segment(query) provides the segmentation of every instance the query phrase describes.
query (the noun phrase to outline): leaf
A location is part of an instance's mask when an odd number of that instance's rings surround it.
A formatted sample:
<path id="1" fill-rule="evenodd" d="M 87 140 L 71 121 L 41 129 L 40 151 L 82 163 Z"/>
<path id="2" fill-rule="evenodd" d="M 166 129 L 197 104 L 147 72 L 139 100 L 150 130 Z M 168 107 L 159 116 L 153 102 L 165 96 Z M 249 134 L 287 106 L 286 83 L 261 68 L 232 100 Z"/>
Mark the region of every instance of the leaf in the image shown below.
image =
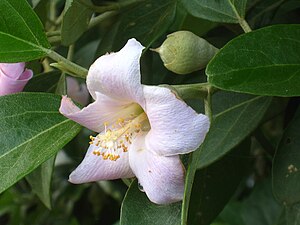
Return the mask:
<path id="1" fill-rule="evenodd" d="M 44 26 L 46 25 L 48 18 L 48 9 L 50 6 L 50 4 L 48 0 L 40 0 L 36 1 L 32 1 L 32 3 L 34 11 L 37 15 Z"/>
<path id="2" fill-rule="evenodd" d="M 67 119 L 58 112 L 61 97 L 53 94 L 31 93 L 21 93 L 17 94 L 4 96 L 0 97 L 0 133 L 2 134 L 0 137 L 0 193 L 2 192 L 54 155 L 79 132 L 81 127 L 74 122 Z"/>
<path id="3" fill-rule="evenodd" d="M 173 225 L 180 224 L 180 212 L 181 204 L 180 202 L 167 205 L 158 205 L 150 202 L 145 193 L 141 192 L 138 188 L 138 184 L 137 180 L 132 182 L 125 196 L 121 209 L 120 225 L 142 225 L 140 224 L 147 225 Z"/>
<path id="4" fill-rule="evenodd" d="M 26 176 L 26 179 L 29 183 L 32 188 L 33 192 L 36 193 L 39 198 L 48 209 L 51 209 L 51 192 L 50 192 L 52 176 L 54 163 L 55 161 L 55 157 L 52 157 L 42 164 L 35 170 Z"/>
<path id="5" fill-rule="evenodd" d="M 175 16 L 177 1 L 175 0 L 158 1 L 154 0 L 146 0 L 139 4 L 134 6 L 130 9 L 128 11 L 124 11 L 119 19 L 120 21 L 119 29 L 116 35 L 115 42 L 118 45 L 113 48 L 117 49 L 124 45 L 128 39 L 134 37 L 141 42 L 144 46 L 149 47 L 157 38 L 163 34 L 172 23 L 175 18 Z"/>
<path id="6" fill-rule="evenodd" d="M 285 205 L 292 205 L 300 202 L 300 198 L 299 194 L 300 190 L 300 155 L 299 151 L 300 143 L 300 109 L 299 107 L 293 119 L 284 133 L 274 157 L 273 168 L 273 190 L 276 197 L 279 201 Z"/>
<path id="7" fill-rule="evenodd" d="M 256 128 L 263 117 L 271 102 L 271 98 L 258 96 L 245 101 L 238 104 L 216 115 L 212 123 L 209 131 L 197 154 L 196 155 L 198 156 L 193 158 L 197 161 L 197 169 L 204 168 L 224 155 L 236 146 L 243 140 Z"/>
<path id="8" fill-rule="evenodd" d="M 43 30 L 42 24 L 26 0 L 0 0 L 0 8 L 1 12 L 0 17 L 0 62 L 17 62 L 28 61 L 40 58 L 46 56 L 50 51 L 50 46 Z"/>
<path id="9" fill-rule="evenodd" d="M 281 96 L 296 96 L 300 95 L 300 41 L 300 25 L 276 25 L 257 30 L 240 36 L 234 39 L 221 49 L 208 65 L 206 69 L 208 80 L 212 85 L 221 89 L 258 95 Z"/>
<path id="10" fill-rule="evenodd" d="M 234 104 L 224 101 L 223 102 L 224 94 L 221 93 L 218 101 L 222 104 L 230 107 L 218 113 L 215 117 L 211 125 L 210 130 L 200 148 L 193 153 L 192 154 L 192 160 L 187 170 L 185 189 L 185 194 L 182 209 L 182 225 L 186 224 L 188 210 L 194 178 L 196 170 L 204 168 L 217 160 L 226 154 L 244 140 L 256 127 L 259 123 L 271 102 L 271 98 L 265 97 L 251 97 L 246 95 L 242 95 L 238 98 L 230 98 L 230 102 L 233 100 Z"/>
<path id="11" fill-rule="evenodd" d="M 286 225 L 300 225 L 300 204 L 295 204 L 295 205 L 287 207 L 286 210 Z"/>
<path id="12" fill-rule="evenodd" d="M 249 138 L 238 146 L 231 152 L 223 158 L 209 166 L 196 172 L 190 200 L 188 220 L 188 224 L 193 225 L 209 225 L 220 212 L 232 196 L 243 178 L 246 175 L 250 165 L 250 158 L 249 156 L 251 143 Z M 226 175 L 224 177 L 224 171 L 226 171 Z"/>
<path id="13" fill-rule="evenodd" d="M 34 76 L 27 84 L 24 89 L 24 91 L 29 92 L 50 92 L 54 93 L 56 89 L 57 85 L 58 82 L 60 78 L 61 72 L 57 70 L 49 72 L 35 75 Z"/>
<path id="14" fill-rule="evenodd" d="M 62 42 L 63 45 L 67 46 L 74 43 L 88 28 L 88 27 L 93 11 L 80 1 L 78 0 L 67 0 L 65 5 L 63 21 L 62 22 L 61 34 Z"/>
<path id="15" fill-rule="evenodd" d="M 217 0 L 182 0 L 183 3 L 188 12 L 194 16 L 197 17 L 217 22 L 230 23 L 239 23 L 240 20 L 244 18 L 247 0 L 221 0 L 223 1 Z"/>
<path id="16" fill-rule="evenodd" d="M 224 209 L 220 214 L 218 218 L 230 225 L 278 225 L 280 220 L 282 210 L 284 209 L 280 205 L 275 199 L 272 193 L 271 186 L 271 179 L 264 179 L 266 180 L 256 182 L 255 186 L 250 195 L 242 199 L 236 200 L 231 201 Z"/>

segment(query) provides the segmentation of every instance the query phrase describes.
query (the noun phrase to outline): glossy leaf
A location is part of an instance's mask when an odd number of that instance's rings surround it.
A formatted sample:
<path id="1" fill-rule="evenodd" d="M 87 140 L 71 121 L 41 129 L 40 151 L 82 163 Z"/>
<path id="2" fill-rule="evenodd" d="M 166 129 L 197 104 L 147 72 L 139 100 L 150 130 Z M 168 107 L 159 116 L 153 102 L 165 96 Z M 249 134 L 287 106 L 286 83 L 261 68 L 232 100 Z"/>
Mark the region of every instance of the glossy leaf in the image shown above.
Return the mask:
<path id="1" fill-rule="evenodd" d="M 239 23 L 239 20 L 245 16 L 245 12 L 247 0 L 221 0 L 223 1 L 217 0 L 182 0 L 183 3 L 188 12 L 194 16 L 197 17 L 217 22 L 232 23 Z"/>
<path id="2" fill-rule="evenodd" d="M 90 21 L 93 11 L 80 1 L 78 0 L 67 0 L 65 5 L 64 14 L 61 31 L 62 44 L 67 46 L 74 43 L 88 28 L 88 25 Z M 91 2 L 87 1 L 89 2 L 92 6 Z"/>
<path id="3" fill-rule="evenodd" d="M 176 9 L 177 1 L 173 0 L 160 1 L 152 0 L 147 0 L 142 2 L 142 3 L 132 7 L 130 10 L 123 12 L 120 18 L 120 22 L 119 29 L 116 35 L 115 39 L 115 43 L 119 44 L 114 48 L 120 48 L 130 38 L 134 37 L 141 42 L 144 46 L 149 47 L 155 40 L 161 36 L 172 23 L 175 17 L 175 13 Z"/>
<path id="4" fill-rule="evenodd" d="M 243 143 L 238 146 L 231 152 L 223 158 L 209 166 L 196 172 L 191 195 L 191 199 L 189 207 L 188 224 L 193 225 L 209 225 L 220 212 L 232 196 L 243 178 L 247 173 L 250 167 L 250 158 L 249 156 L 251 143 L 249 139 L 246 139 Z M 225 170 L 227 175 L 223 175 Z"/>
<path id="5" fill-rule="evenodd" d="M 36 193 L 39 198 L 48 209 L 51 209 L 51 192 L 50 192 L 52 176 L 55 157 L 52 157 L 42 164 L 35 170 L 28 175 L 27 174 L 26 179 L 29 183 L 32 188 L 33 192 Z"/>
<path id="6" fill-rule="evenodd" d="M 180 224 L 181 203 L 180 202 L 167 205 L 158 205 L 150 202 L 145 193 L 140 191 L 138 188 L 138 183 L 136 179 L 130 186 L 123 201 L 121 210 L 120 225 L 141 225 L 139 224 L 148 225 L 176 225 Z"/>
<path id="7" fill-rule="evenodd" d="M 240 36 L 231 41 L 223 48 L 219 52 L 208 65 L 206 71 L 209 83 L 221 89 L 232 91 L 261 95 L 278 96 L 300 96 L 300 87 L 300 25 L 276 25 L 257 30 Z"/>
<path id="8" fill-rule="evenodd" d="M 274 193 L 278 200 L 285 205 L 291 205 L 300 202 L 300 198 L 299 194 L 300 190 L 300 154 L 299 150 L 300 144 L 300 109 L 299 107 L 293 119 L 288 127 L 285 132 L 279 145 L 274 158 L 273 171 L 273 189 Z"/>
<path id="9" fill-rule="evenodd" d="M 26 0 L 1 0 L 0 3 L 1 18 L 0 21 L 0 62 L 13 62 L 28 61 L 46 56 L 50 51 L 50 46 L 48 42 L 41 23 L 40 21 Z"/>
<path id="10" fill-rule="evenodd" d="M 53 94 L 31 93 L 21 93 L 12 95 L 2 96 L 0 99 L 0 118 L 1 122 L 0 130 L 1 134 L 0 141 L 0 192 L 2 192 L 26 175 L 28 174 L 56 153 L 78 133 L 81 127 L 74 122 L 67 119 L 58 112 L 61 97 Z"/>

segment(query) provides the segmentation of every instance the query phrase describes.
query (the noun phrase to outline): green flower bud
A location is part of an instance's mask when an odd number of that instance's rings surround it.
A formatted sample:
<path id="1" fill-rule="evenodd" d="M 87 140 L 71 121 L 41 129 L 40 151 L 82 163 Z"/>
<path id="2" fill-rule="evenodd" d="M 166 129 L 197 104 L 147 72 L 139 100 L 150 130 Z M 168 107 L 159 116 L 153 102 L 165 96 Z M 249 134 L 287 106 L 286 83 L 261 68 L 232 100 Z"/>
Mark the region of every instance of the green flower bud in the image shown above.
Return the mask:
<path id="1" fill-rule="evenodd" d="M 179 31 L 171 34 L 167 36 L 167 38 L 159 48 L 151 50 L 159 53 L 165 67 L 169 70 L 175 73 L 180 74 L 187 74 L 204 68 L 215 54 L 218 52 L 218 49 L 202 38 L 188 31 Z"/>

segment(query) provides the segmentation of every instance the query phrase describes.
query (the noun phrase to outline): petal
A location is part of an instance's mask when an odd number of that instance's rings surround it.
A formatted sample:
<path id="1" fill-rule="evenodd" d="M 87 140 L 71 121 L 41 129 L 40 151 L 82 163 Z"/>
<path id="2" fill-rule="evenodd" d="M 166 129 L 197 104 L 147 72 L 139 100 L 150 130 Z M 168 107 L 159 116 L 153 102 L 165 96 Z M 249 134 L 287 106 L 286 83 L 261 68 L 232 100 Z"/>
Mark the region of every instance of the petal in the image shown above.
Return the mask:
<path id="1" fill-rule="evenodd" d="M 133 101 L 138 102 L 143 105 L 144 101 L 143 96 L 143 92 L 141 83 L 140 66 L 140 58 L 142 51 L 144 47 L 140 43 L 134 39 L 130 39 L 124 47 L 118 52 L 109 54 L 102 56 L 96 60 L 90 68 L 88 73 L 87 80 L 87 86 L 90 93 L 95 100 L 95 92 L 101 92 L 101 93 L 128 103 Z"/>
<path id="2" fill-rule="evenodd" d="M 126 178 L 133 177 L 134 175 L 131 170 L 129 164 L 128 157 L 128 153 L 121 152 L 119 160 L 113 161 L 109 160 L 105 160 L 100 156 L 93 155 L 93 151 L 98 148 L 92 144 L 89 148 L 83 160 L 79 166 L 70 174 L 69 179 L 70 182 L 76 184 L 96 181 L 103 180 L 110 180 L 122 178 Z"/>
<path id="3" fill-rule="evenodd" d="M 25 66 L 25 63 L 23 62 L 21 63 L 0 63 L 0 68 L 4 74 L 12 79 L 17 80 L 24 70 Z"/>
<path id="4" fill-rule="evenodd" d="M 166 204 L 182 200 L 184 191 L 184 168 L 178 156 L 171 156 L 167 157 L 158 155 L 154 153 L 145 147 L 145 136 L 141 135 L 135 139 L 129 150 L 129 160 L 130 166 L 132 170 L 138 179 L 139 183 L 142 187 L 149 199 L 153 202 L 157 204 Z"/>
<path id="5" fill-rule="evenodd" d="M 21 92 L 28 81 L 32 78 L 33 74 L 34 73 L 30 70 L 27 70 L 27 68 L 21 75 L 18 80 L 16 80 L 8 76 L 1 71 L 3 70 L 0 70 L 0 96 L 1 96 L 14 93 Z"/>
<path id="6" fill-rule="evenodd" d="M 89 102 L 89 93 L 88 91 L 85 83 L 79 84 L 79 83 L 75 78 L 71 77 L 67 77 L 66 82 L 67 80 L 67 93 L 70 98 L 84 106 L 86 106 Z"/>
<path id="7" fill-rule="evenodd" d="M 151 128 L 145 140 L 147 148 L 154 150 L 157 154 L 167 156 L 188 153 L 198 148 L 203 141 L 209 129 L 210 123 L 208 117 L 202 114 L 197 113 L 183 101 L 179 99 L 168 88 L 149 86 L 144 86 L 144 92 L 146 103 L 145 111 L 149 120 Z"/>
<path id="8" fill-rule="evenodd" d="M 65 116 L 70 119 L 84 126 L 93 131 L 100 132 L 104 129 L 104 123 L 112 124 L 116 122 L 120 118 L 127 118 L 130 114 L 135 112 L 135 110 L 140 107 L 136 104 L 125 105 L 121 102 L 104 95 L 96 91 L 96 101 L 90 104 L 86 108 L 81 109 L 74 104 L 70 98 L 63 96 L 60 107 L 59 111 Z"/>

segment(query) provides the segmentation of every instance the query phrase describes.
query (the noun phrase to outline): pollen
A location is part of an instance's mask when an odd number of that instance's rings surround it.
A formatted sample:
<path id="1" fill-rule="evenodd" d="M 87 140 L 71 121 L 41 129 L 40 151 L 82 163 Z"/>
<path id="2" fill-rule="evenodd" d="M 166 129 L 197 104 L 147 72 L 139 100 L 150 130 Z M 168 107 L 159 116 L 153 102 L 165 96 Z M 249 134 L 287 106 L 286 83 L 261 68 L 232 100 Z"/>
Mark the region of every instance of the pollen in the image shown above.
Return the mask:
<path id="1" fill-rule="evenodd" d="M 115 161 L 119 159 L 122 152 L 124 153 L 128 152 L 130 146 L 137 133 L 139 133 L 142 127 L 141 123 L 148 118 L 144 112 L 138 116 L 132 120 L 127 120 L 123 118 L 118 118 L 114 124 L 109 125 L 108 121 L 103 123 L 104 127 L 104 131 L 94 137 L 90 135 L 90 145 L 94 145 L 95 149 L 92 153 L 96 156 L 101 156 L 104 160 L 108 160 Z"/>

